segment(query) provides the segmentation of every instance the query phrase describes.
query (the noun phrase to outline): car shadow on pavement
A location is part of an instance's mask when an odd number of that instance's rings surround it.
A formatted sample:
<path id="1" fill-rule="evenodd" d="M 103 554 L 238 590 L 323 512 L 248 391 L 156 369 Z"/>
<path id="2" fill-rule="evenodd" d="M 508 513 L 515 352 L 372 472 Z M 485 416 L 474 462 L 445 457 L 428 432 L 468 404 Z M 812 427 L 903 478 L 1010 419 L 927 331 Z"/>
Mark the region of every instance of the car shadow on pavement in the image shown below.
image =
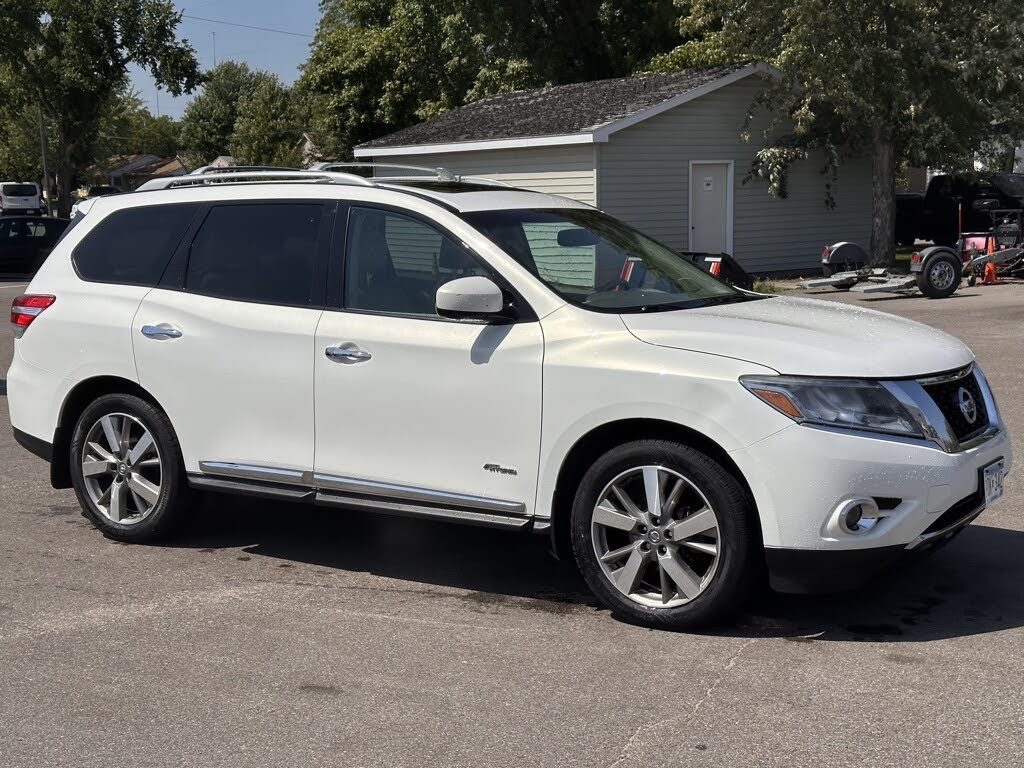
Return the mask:
<path id="1" fill-rule="evenodd" d="M 7 396 L 7 383 L 6 379 L 0 379 L 0 396 Z"/>
<path id="2" fill-rule="evenodd" d="M 192 523 L 166 545 L 194 549 L 242 548 L 247 558 L 263 557 L 283 561 L 280 565 L 307 565 L 330 570 L 364 572 L 410 583 L 410 590 L 453 588 L 473 592 L 472 600 L 490 605 L 549 612 L 601 610 L 571 562 L 555 560 L 549 552 L 547 537 L 428 521 L 208 494 Z M 1024 626 L 1024 532 L 974 524 L 945 547 L 879 577 L 855 592 L 818 596 L 776 594 L 765 590 L 736 621 L 701 633 L 735 637 L 773 637 L 799 642 L 832 641 L 857 642 L 919 642 L 986 633 Z"/>

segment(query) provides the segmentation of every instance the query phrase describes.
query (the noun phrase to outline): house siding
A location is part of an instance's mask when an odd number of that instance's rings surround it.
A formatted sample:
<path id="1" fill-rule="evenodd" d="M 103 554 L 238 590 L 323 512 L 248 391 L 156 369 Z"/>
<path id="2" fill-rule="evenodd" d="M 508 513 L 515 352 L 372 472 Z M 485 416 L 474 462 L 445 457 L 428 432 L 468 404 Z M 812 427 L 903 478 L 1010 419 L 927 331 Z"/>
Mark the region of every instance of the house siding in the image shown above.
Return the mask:
<path id="1" fill-rule="evenodd" d="M 791 166 L 786 199 L 771 198 L 764 181 L 755 178 L 744 183 L 768 119 L 760 116 L 750 128 L 751 142 L 740 140 L 747 111 L 765 82 L 755 75 L 612 134 L 598 150 L 598 198 L 601 208 L 680 251 L 688 249 L 688 191 L 690 161 L 734 161 L 733 256 L 750 272 L 819 270 L 822 245 L 847 239 L 867 245 L 870 236 L 871 168 L 869 159 L 844 162 L 832 187 L 836 208 L 825 207 L 827 177 L 822 175 L 823 159 L 815 156 Z"/>
<path id="2" fill-rule="evenodd" d="M 596 192 L 594 150 L 592 145 L 573 145 L 561 147 L 544 147 L 431 154 L 397 155 L 375 158 L 373 162 L 415 165 L 430 167 L 444 167 L 461 175 L 484 176 L 525 189 L 568 197 L 589 204 L 596 204 Z"/>

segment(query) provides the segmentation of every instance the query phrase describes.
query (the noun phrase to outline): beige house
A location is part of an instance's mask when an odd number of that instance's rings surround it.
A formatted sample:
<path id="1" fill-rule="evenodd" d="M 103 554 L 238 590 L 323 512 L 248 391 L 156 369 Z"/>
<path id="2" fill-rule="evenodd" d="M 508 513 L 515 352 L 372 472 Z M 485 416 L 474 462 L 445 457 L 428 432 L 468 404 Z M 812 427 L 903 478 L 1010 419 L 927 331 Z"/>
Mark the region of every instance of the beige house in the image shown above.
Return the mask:
<path id="1" fill-rule="evenodd" d="M 869 160 L 845 163 L 831 189 L 835 208 L 826 207 L 826 185 L 832 180 L 822 174 L 822 157 L 797 162 L 791 169 L 786 199 L 771 198 L 763 180 L 745 180 L 769 119 L 762 115 L 750 128 L 751 142 L 740 139 L 748 109 L 771 75 L 766 64 L 739 64 L 535 89 L 497 95 L 454 110 L 431 120 L 360 145 L 354 150 L 357 160 L 445 167 L 464 175 L 485 175 L 523 188 L 568 196 L 597 206 L 681 251 L 732 253 L 749 272 L 818 271 L 823 244 L 846 240 L 868 243 L 871 217 L 871 169 Z"/>

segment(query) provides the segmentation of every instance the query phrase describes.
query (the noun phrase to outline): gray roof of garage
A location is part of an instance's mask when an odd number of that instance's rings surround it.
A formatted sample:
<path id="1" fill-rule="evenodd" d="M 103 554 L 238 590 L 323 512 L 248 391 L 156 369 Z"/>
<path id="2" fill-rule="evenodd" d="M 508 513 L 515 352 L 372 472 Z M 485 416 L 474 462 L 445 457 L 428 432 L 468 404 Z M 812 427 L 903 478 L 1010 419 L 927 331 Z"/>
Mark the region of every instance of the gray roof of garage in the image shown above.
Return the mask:
<path id="1" fill-rule="evenodd" d="M 640 113 L 750 67 L 750 62 L 739 63 L 533 89 L 498 94 L 452 110 L 438 117 L 359 145 L 359 149 L 365 149 L 551 136 L 588 133 L 600 127 Z"/>

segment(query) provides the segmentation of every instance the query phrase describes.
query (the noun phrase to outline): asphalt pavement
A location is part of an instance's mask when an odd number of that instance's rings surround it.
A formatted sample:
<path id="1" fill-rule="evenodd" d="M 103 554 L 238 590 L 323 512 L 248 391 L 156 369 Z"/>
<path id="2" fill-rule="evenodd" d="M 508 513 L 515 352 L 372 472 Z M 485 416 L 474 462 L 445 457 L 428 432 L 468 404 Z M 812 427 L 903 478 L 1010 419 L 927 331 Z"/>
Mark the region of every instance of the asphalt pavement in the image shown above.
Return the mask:
<path id="1" fill-rule="evenodd" d="M 1024 396 L 1024 284 L 972 287 L 945 301 L 823 293 L 818 297 L 855 302 L 931 324 L 960 336 L 974 349 L 996 392 L 1020 462 L 1007 480 L 1005 498 L 942 551 L 849 595 L 813 598 L 766 595 L 733 625 L 699 634 L 650 631 L 618 622 L 592 599 L 571 564 L 552 560 L 541 537 L 208 495 L 185 530 L 160 546 L 124 545 L 105 539 L 81 517 L 73 492 L 50 489 L 45 465 L 13 442 L 6 407 L 0 404 L 0 766 L 322 766 L 786 766 L 1024 766 L 1024 471 Z M 6 400 L 5 374 L 14 339 L 0 329 L 0 401 Z M 0 283 L 0 305 L 6 307 L 20 288 Z"/>

